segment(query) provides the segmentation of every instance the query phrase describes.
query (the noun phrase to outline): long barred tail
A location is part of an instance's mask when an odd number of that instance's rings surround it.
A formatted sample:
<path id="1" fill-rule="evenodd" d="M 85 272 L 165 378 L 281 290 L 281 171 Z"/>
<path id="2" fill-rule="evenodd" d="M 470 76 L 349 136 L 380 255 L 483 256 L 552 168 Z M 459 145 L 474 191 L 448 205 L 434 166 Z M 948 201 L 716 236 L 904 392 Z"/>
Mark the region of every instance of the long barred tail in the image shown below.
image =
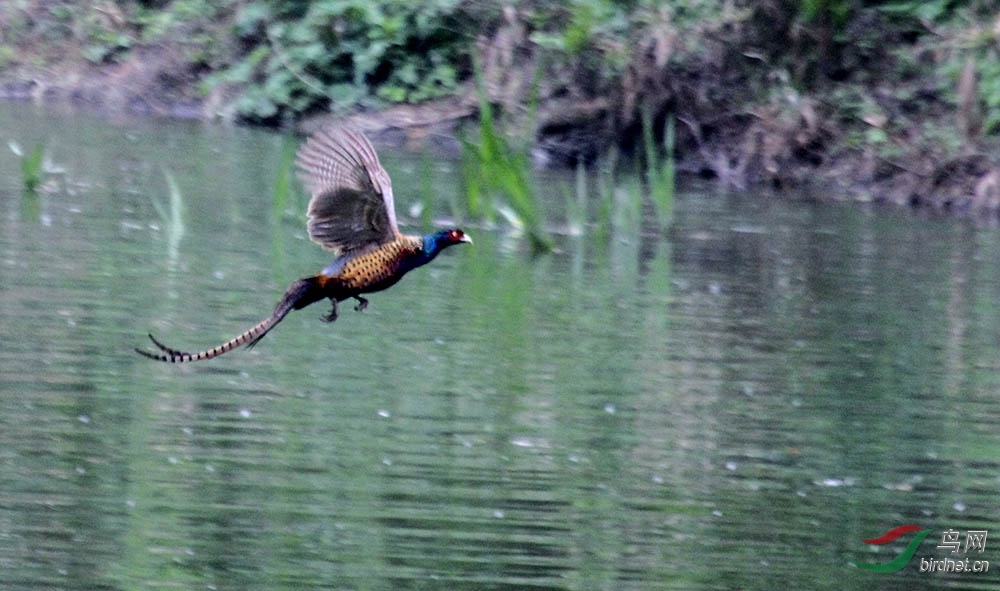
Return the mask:
<path id="1" fill-rule="evenodd" d="M 207 360 L 220 356 L 242 345 L 253 345 L 280 320 L 272 316 L 227 342 L 212 348 L 196 353 L 191 353 L 170 348 L 157 340 L 152 334 L 148 335 L 155 346 L 159 349 L 160 353 L 151 352 L 137 348 L 136 352 L 148 358 L 163 362 L 178 363 Z"/>
<path id="2" fill-rule="evenodd" d="M 221 345 L 195 353 L 178 350 L 167 346 L 157 340 L 152 334 L 147 335 L 160 352 L 152 352 L 137 348 L 135 350 L 139 355 L 158 361 L 172 363 L 181 363 L 208 360 L 220 356 L 241 346 L 253 347 L 261 339 L 291 311 L 300 309 L 325 297 L 316 277 L 310 277 L 298 281 L 288 289 L 270 317 L 260 322 L 246 331 Z"/>

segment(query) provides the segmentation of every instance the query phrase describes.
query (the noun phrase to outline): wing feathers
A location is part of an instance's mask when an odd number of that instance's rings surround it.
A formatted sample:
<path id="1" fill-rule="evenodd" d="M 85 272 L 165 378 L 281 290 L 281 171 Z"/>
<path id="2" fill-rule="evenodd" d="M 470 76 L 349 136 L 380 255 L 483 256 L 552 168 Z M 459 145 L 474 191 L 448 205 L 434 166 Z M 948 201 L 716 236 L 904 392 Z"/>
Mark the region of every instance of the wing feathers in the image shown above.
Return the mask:
<path id="1" fill-rule="evenodd" d="M 359 131 L 339 127 L 324 127 L 309 138 L 297 154 L 296 163 L 303 182 L 312 195 L 307 212 L 309 217 L 308 228 L 311 238 L 326 248 L 342 253 L 346 253 L 393 240 L 399 235 L 395 216 L 391 180 L 379 162 L 373 147 Z"/>

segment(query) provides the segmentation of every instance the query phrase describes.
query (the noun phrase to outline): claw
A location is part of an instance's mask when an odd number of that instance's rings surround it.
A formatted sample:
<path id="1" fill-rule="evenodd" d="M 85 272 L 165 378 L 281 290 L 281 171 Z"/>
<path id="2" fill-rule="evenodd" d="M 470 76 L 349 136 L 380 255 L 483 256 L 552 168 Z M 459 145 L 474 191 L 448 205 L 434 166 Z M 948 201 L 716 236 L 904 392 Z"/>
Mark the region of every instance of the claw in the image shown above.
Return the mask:
<path id="1" fill-rule="evenodd" d="M 337 302 L 335 299 L 331 299 L 332 304 L 332 308 L 330 313 L 324 316 L 321 316 L 321 320 L 325 322 L 330 323 L 334 322 L 338 318 Z"/>

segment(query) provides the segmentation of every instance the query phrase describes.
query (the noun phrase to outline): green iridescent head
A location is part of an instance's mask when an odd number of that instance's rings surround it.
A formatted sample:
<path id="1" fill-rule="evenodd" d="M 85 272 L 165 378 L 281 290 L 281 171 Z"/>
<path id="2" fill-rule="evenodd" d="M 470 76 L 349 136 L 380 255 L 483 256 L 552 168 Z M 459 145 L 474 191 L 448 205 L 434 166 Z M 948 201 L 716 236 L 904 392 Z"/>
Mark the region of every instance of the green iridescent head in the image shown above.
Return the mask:
<path id="1" fill-rule="evenodd" d="M 424 252 L 429 258 L 433 258 L 442 250 L 453 245 L 463 243 L 472 243 L 472 239 L 460 229 L 456 228 L 442 230 L 424 237 Z"/>

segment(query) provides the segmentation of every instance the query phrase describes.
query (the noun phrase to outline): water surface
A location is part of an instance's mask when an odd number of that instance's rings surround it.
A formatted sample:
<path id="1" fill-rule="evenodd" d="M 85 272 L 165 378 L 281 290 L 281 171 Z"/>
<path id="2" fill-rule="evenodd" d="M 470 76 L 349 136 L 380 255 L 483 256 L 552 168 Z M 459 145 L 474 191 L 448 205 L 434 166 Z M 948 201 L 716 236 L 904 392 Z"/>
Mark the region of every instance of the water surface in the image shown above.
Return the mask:
<path id="1" fill-rule="evenodd" d="M 936 548 L 944 531 L 997 530 L 1000 466 L 1000 412 L 997 407 L 1000 262 L 998 230 L 901 211 L 719 192 L 708 186 L 681 192 L 669 230 L 641 233 L 628 203 L 614 203 L 605 229 L 595 214 L 579 236 L 559 236 L 557 253 L 533 258 L 507 228 L 468 227 L 477 242 L 450 250 L 356 313 L 346 306 L 333 326 L 319 322 L 325 303 L 292 314 L 255 349 L 188 366 L 157 365 L 132 353 L 150 330 L 175 347 L 196 349 L 226 340 L 267 315 L 288 284 L 326 266 L 329 256 L 306 239 L 301 188 L 280 199 L 275 190 L 298 140 L 284 135 L 224 126 L 101 117 L 3 102 L 0 106 L 0 140 L 47 147 L 54 172 L 37 198 L 21 193 L 19 159 L 0 145 L 0 587 L 7 589 L 564 589 L 909 588 L 919 585 L 996 589 L 1000 541 L 987 540 L 983 554 Z M 460 186 L 452 164 L 386 149 L 382 158 L 393 177 L 405 231 L 429 230 L 428 220 L 449 217 Z M 849 562 L 885 563 L 901 553 L 913 534 L 881 547 L 861 542 L 907 522 L 935 530 L 898 574 L 873 574 Z M 992 561 L 988 573 L 920 573 L 919 560 L 950 557 Z M 572 180 L 549 174 L 538 184 L 556 210 Z M 171 206 L 170 176 L 180 193 Z"/>

